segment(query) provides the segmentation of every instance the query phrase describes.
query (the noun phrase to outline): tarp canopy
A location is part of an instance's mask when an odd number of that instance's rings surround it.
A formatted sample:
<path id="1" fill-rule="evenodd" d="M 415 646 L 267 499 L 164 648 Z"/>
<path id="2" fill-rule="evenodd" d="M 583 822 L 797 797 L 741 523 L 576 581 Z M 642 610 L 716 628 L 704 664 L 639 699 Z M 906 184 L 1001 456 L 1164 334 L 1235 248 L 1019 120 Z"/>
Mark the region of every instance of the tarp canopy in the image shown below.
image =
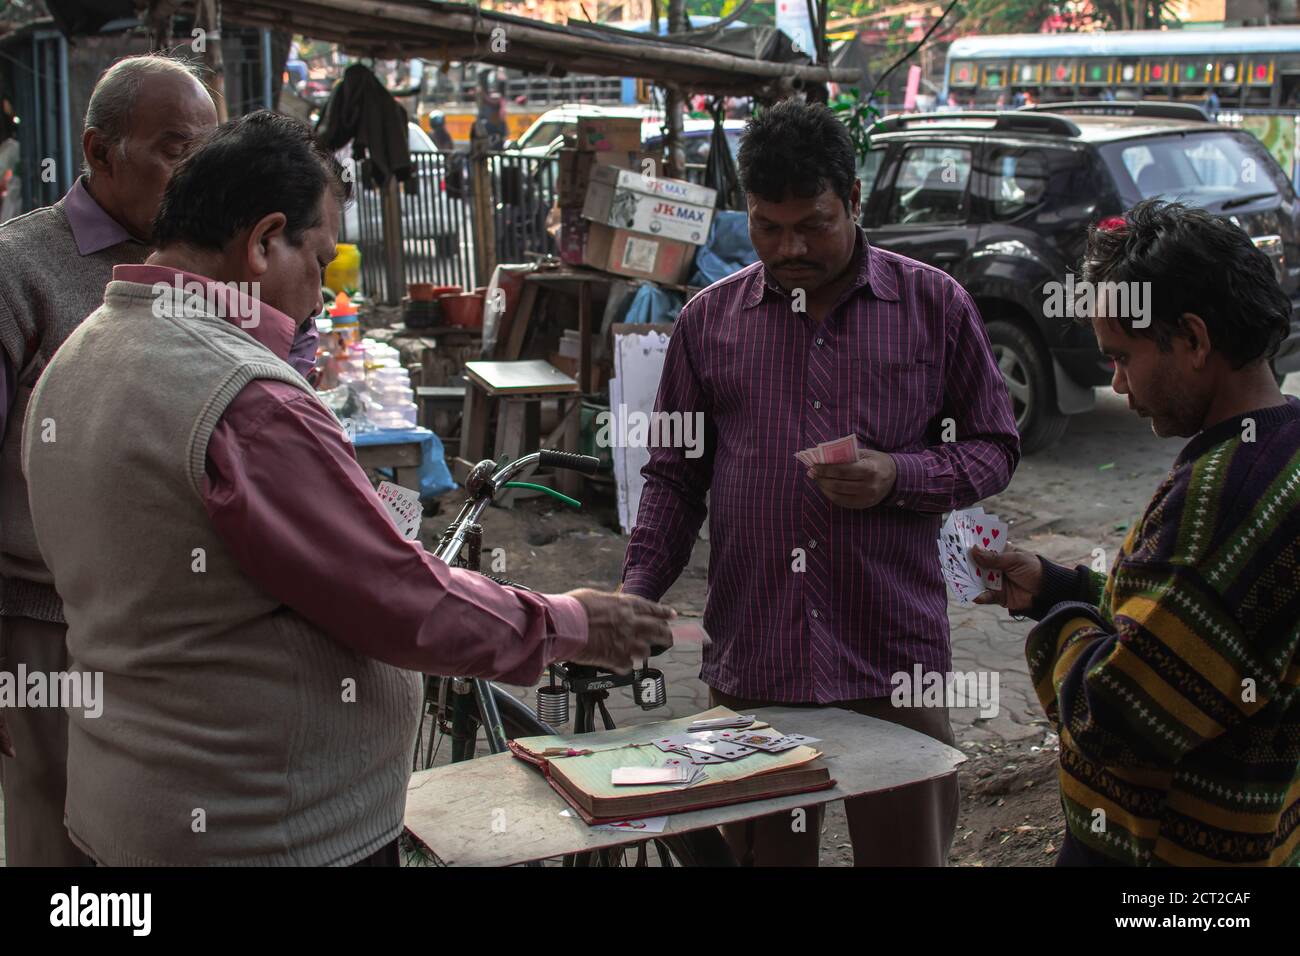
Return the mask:
<path id="1" fill-rule="evenodd" d="M 481 9 L 472 5 L 431 0 L 222 0 L 222 16 L 227 23 L 264 27 L 335 43 L 353 55 L 389 59 L 424 58 L 434 60 L 483 62 L 557 77 L 572 74 L 637 77 L 664 84 L 676 84 L 684 91 L 778 98 L 814 83 L 845 82 L 855 76 L 790 58 L 789 40 L 758 31 L 725 31 L 702 46 L 570 20 L 565 24 L 554 24 Z M 180 0 L 173 5 L 176 12 L 192 12 L 194 0 Z M 135 0 L 137 9 L 143 14 L 148 0 Z"/>

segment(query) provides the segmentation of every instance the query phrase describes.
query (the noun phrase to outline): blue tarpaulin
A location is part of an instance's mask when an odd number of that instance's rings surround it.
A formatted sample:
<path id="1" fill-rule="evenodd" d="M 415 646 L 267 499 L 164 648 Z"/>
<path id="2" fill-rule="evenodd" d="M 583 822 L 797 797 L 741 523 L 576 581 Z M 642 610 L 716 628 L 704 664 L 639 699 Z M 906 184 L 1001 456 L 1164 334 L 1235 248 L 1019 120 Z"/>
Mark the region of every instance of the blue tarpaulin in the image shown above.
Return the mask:
<path id="1" fill-rule="evenodd" d="M 375 446 L 413 442 L 421 442 L 421 463 L 419 469 L 419 493 L 422 500 L 432 498 L 450 491 L 456 487 L 446 463 L 444 450 L 439 438 L 428 428 L 416 428 L 397 430 L 385 429 L 356 433 L 354 441 L 355 446 Z"/>
<path id="2" fill-rule="evenodd" d="M 684 303 L 684 297 L 675 291 L 665 290 L 652 283 L 642 283 L 632 297 L 620 321 L 627 323 L 670 323 L 675 321 Z"/>
<path id="3" fill-rule="evenodd" d="M 740 211 L 724 211 L 715 212 L 708 240 L 696 253 L 695 270 L 691 277 L 689 285 L 703 287 L 723 279 L 758 260 L 749 238 L 746 212 Z"/>

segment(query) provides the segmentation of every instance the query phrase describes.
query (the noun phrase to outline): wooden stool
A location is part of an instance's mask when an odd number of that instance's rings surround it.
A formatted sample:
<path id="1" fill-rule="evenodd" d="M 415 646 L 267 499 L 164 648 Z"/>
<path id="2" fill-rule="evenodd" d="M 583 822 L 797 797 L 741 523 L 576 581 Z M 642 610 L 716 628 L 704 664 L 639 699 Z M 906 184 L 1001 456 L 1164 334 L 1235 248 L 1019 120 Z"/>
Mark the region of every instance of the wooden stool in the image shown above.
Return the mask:
<path id="1" fill-rule="evenodd" d="M 544 360 L 525 361 L 476 361 L 465 363 L 467 383 L 461 429 L 460 459 L 468 468 L 486 456 L 488 419 L 494 402 L 498 410 L 494 458 L 500 465 L 541 448 L 552 448 L 572 452 L 578 452 L 581 399 L 578 383 Z M 555 476 L 544 475 L 527 479 L 556 489 L 572 496 L 581 492 L 581 474 L 560 469 Z M 559 423 L 549 435 L 540 436 L 541 402 L 556 399 L 560 405 Z M 495 500 L 504 507 L 511 507 L 516 496 L 529 496 L 512 489 Z"/>
<path id="2" fill-rule="evenodd" d="M 441 386 L 418 386 L 415 390 L 419 413 L 419 424 L 435 432 L 442 441 L 448 457 L 459 454 L 458 430 L 455 426 L 455 417 L 463 412 L 467 387 L 462 385 L 445 385 Z"/>

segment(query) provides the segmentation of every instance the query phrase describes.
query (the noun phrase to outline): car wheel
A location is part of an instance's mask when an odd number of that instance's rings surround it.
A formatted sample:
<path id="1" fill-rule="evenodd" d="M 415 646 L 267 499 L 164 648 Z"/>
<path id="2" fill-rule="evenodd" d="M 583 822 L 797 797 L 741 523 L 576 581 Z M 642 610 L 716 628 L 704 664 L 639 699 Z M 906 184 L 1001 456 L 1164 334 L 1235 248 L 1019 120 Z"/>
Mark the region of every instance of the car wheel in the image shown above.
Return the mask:
<path id="1" fill-rule="evenodd" d="M 1056 408 L 1050 357 L 1027 332 L 1013 322 L 1002 320 L 988 322 L 987 329 L 994 356 L 1007 387 L 1021 440 L 1022 453 L 1029 454 L 1052 446 L 1065 432 L 1069 419 Z"/>

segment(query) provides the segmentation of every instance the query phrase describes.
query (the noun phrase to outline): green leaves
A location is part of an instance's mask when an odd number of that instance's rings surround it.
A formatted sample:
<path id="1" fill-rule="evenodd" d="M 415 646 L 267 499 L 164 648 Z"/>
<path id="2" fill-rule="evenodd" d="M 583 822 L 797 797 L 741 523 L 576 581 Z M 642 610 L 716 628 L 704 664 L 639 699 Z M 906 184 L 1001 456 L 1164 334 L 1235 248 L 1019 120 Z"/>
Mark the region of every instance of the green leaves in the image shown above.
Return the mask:
<path id="1" fill-rule="evenodd" d="M 873 102 L 874 96 L 863 97 L 859 88 L 851 88 L 843 91 L 827 104 L 846 126 L 860 159 L 864 158 L 869 147 L 871 130 L 882 114 Z"/>

